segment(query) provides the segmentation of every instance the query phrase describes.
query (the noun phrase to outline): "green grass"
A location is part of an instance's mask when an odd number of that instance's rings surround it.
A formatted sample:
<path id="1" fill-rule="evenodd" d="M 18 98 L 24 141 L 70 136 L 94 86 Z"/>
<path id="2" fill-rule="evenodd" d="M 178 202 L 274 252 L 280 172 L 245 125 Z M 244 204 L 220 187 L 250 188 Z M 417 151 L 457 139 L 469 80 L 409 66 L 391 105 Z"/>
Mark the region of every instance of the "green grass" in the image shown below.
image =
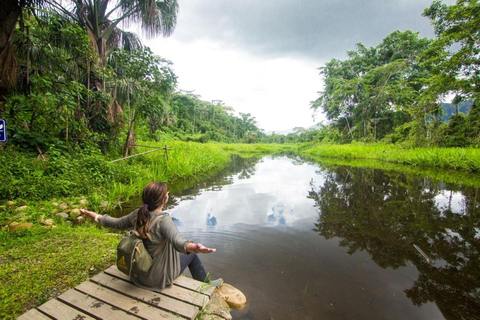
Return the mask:
<path id="1" fill-rule="evenodd" d="M 119 240 L 119 236 L 109 233 L 94 226 L 80 226 L 73 228 L 67 225 L 61 225 L 54 229 L 47 229 L 37 226 L 29 230 L 13 233 L 6 231 L 0 231 L 0 238 L 2 245 L 0 249 L 0 261 L 2 266 L 0 270 L 0 318 L 5 319 L 13 319 L 35 306 L 42 304 L 51 298 L 84 281 L 89 277 L 102 271 L 114 262 L 117 244 Z"/>
<path id="2" fill-rule="evenodd" d="M 218 146 L 227 151 L 234 154 L 246 155 L 265 154 L 271 154 L 285 152 L 297 152 L 300 145 L 298 144 L 233 144 L 219 143 Z"/>
<path id="3" fill-rule="evenodd" d="M 407 149 L 400 146 L 392 145 L 366 145 L 362 144 L 340 145 L 333 145 L 319 144 L 301 149 L 301 154 L 309 156 L 348 159 L 353 159 L 376 160 L 413 166 L 419 166 L 445 169 L 462 170 L 468 172 L 480 172 L 480 149 L 468 148 L 415 148 Z"/>
<path id="4" fill-rule="evenodd" d="M 465 171 L 455 171 L 428 167 L 414 166 L 376 160 L 354 159 L 346 159 L 326 157 L 320 157 L 310 156 L 306 159 L 310 159 L 323 167 L 329 168 L 330 167 L 334 168 L 337 166 L 345 166 L 361 168 L 370 168 L 388 171 L 392 171 L 415 175 L 419 175 L 423 177 L 427 177 L 435 181 L 441 181 L 447 183 L 451 183 L 459 186 L 479 188 L 480 184 L 480 175 L 473 174 Z"/>
<path id="5" fill-rule="evenodd" d="M 130 178 L 128 182 L 118 181 L 113 181 L 104 198 L 111 204 L 110 209 L 120 203 L 129 199 L 133 196 L 138 196 L 141 191 L 146 184 L 152 181 L 163 181 L 169 184 L 178 180 L 182 180 L 189 178 L 192 183 L 200 179 L 218 172 L 227 166 L 230 160 L 230 154 L 215 144 L 202 144 L 190 142 L 185 142 L 174 141 L 161 143 L 145 142 L 139 144 L 156 147 L 169 146 L 167 154 L 163 151 L 154 152 L 112 164 L 122 168 L 119 170 L 130 172 Z M 138 147 L 135 153 L 139 153 L 153 149 L 150 148 Z M 100 210 L 100 207 L 94 208 Z"/>
<path id="6" fill-rule="evenodd" d="M 51 202 L 66 203 L 70 208 L 79 207 L 79 197 L 88 199 L 87 207 L 98 212 L 109 212 L 115 210 L 122 202 L 139 195 L 144 186 L 150 181 L 159 180 L 171 183 L 176 180 L 189 180 L 191 185 L 197 180 L 218 172 L 227 166 L 230 160 L 229 153 L 215 144 L 184 143 L 184 142 L 166 142 L 171 148 L 168 152 L 168 161 L 162 151 L 156 152 L 115 163 L 109 163 L 99 155 L 95 155 L 94 161 L 101 162 L 102 171 L 98 173 L 93 165 L 83 170 L 86 174 L 81 177 L 70 177 L 73 171 L 67 157 L 56 161 L 57 169 L 51 176 L 37 175 L 38 179 L 31 179 L 29 187 L 32 192 L 37 188 L 39 193 L 48 180 L 70 181 L 72 189 L 76 183 L 81 183 L 82 196 L 70 196 L 70 190 L 64 194 L 69 196 L 46 199 L 48 194 L 29 198 L 27 193 L 20 193 L 26 197 L 6 200 L 15 200 L 15 204 L 4 204 L 0 206 L 0 225 L 4 226 L 0 232 L 0 279 L 0 318 L 15 318 L 31 308 L 38 305 L 86 280 L 89 276 L 99 273 L 114 262 L 118 237 L 108 234 L 109 230 L 86 225 L 73 227 L 55 217 L 55 213 L 62 211 Z M 12 159 L 22 160 L 13 164 L 24 172 L 27 177 L 31 170 L 28 159 L 18 154 L 13 154 Z M 34 223 L 31 229 L 14 232 L 10 232 L 6 226 L 13 221 Z M 45 229 L 39 222 L 49 218 L 55 219 L 56 229 Z M 15 211 L 21 205 L 28 205 L 27 209 L 21 212 Z M 97 177 L 89 181 L 88 171 Z M 101 201 L 108 201 L 108 207 L 101 207 Z M 162 145 L 149 142 L 144 144 L 161 147 Z M 151 149 L 138 148 L 137 153 Z M 21 183 L 21 175 L 14 177 Z M 78 166 L 82 163 L 79 155 Z M 101 176 L 103 171 L 109 175 Z M 7 165 L 3 163 L 5 171 Z"/>
<path id="7" fill-rule="evenodd" d="M 480 173 L 480 149 L 424 148 L 407 149 L 392 145 L 366 145 L 360 144 L 344 145 L 282 144 L 224 144 L 216 143 L 202 144 L 190 142 L 169 141 L 161 143 L 143 142 L 137 143 L 160 147 L 166 145 L 170 146 L 167 159 L 163 151 L 156 152 L 111 164 L 106 157 L 97 153 L 85 157 L 79 156 L 74 162 L 66 156 L 61 156 L 48 163 L 41 163 L 14 152 L 7 154 L 0 166 L 0 173 L 12 181 L 12 189 L 7 191 L 8 184 L 3 185 L 2 194 L 10 195 L 17 194 L 16 198 L 6 198 L 17 202 L 13 205 L 0 205 L 0 225 L 5 226 L 12 221 L 34 222 L 34 228 L 14 233 L 3 227 L 0 233 L 0 296 L 0 318 L 15 318 L 30 308 L 41 304 L 60 293 L 75 286 L 113 263 L 118 237 L 110 234 L 108 229 L 100 229 L 95 226 L 83 225 L 72 227 L 53 216 L 60 209 L 52 204 L 55 196 L 58 203 L 66 203 L 71 207 L 79 207 L 79 198 L 87 198 L 90 210 L 111 212 L 133 197 L 138 197 L 144 185 L 153 180 L 165 181 L 170 184 L 176 181 L 193 184 L 197 181 L 216 174 L 228 165 L 231 153 L 247 156 L 257 156 L 280 153 L 297 153 L 329 165 L 343 165 L 369 167 L 421 174 L 436 180 L 471 186 L 480 186 L 478 175 L 472 173 Z M 38 222 L 52 217 L 57 225 L 57 229 L 45 229 Z M 15 208 L 25 203 L 29 208 L 23 213 L 16 212 Z M 135 153 L 152 150 L 139 146 Z M 106 209 L 101 206 L 102 200 L 108 202 Z M 458 173 L 446 172 L 454 168 Z"/>

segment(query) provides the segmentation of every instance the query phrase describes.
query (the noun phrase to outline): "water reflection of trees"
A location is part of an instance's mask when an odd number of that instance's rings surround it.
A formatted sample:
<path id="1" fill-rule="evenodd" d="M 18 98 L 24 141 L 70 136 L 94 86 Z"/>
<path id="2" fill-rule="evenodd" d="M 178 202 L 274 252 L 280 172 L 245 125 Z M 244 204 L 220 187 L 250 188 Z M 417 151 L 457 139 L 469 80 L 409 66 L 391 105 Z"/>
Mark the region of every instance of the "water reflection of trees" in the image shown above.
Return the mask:
<path id="1" fill-rule="evenodd" d="M 196 176 L 189 179 L 178 179 L 168 185 L 169 190 L 171 194 L 166 208 L 167 210 L 178 205 L 182 199 L 187 200 L 193 199 L 205 190 L 221 190 L 223 186 L 232 184 L 234 180 L 234 176 L 238 174 L 238 179 L 247 179 L 255 174 L 255 165 L 261 160 L 255 157 L 247 158 L 243 158 L 237 155 L 232 155 L 232 160 L 225 169 L 222 170 L 213 176 L 207 177 Z M 128 214 L 135 208 L 142 204 L 141 197 L 135 197 L 132 201 L 123 204 L 122 209 L 112 213 L 112 216 L 122 216 Z"/>
<path id="2" fill-rule="evenodd" d="M 312 182 L 309 197 L 315 200 L 320 215 L 314 229 L 327 239 L 335 237 L 340 238 L 340 245 L 347 248 L 350 254 L 363 250 L 369 253 L 374 261 L 383 268 L 398 268 L 410 262 L 416 266 L 420 274 L 412 288 L 406 290 L 406 294 L 417 306 L 430 301 L 435 302 L 447 319 L 480 319 L 480 195 L 479 189 L 472 188 L 459 190 L 449 186 L 450 190 L 460 192 L 464 197 L 463 211 L 454 213 L 451 204 L 445 208 L 438 207 L 435 197 L 444 191 L 445 185 L 415 176 L 408 176 L 403 174 L 371 169 L 358 169 L 346 167 L 340 167 L 325 174 L 325 184 L 318 188 Z M 429 264 L 414 247 L 414 243 L 433 261 Z"/>
<path id="3" fill-rule="evenodd" d="M 221 190 L 223 186 L 232 184 L 234 180 L 234 176 L 237 175 L 239 179 L 248 179 L 255 174 L 255 165 L 261 160 L 255 157 L 247 158 L 243 158 L 237 155 L 232 155 L 232 159 L 226 168 L 217 173 L 216 175 L 206 178 L 200 180 L 199 177 L 192 177 L 191 179 L 179 180 L 175 181 L 170 187 L 171 192 L 179 196 L 195 196 L 200 195 L 203 190 Z"/>

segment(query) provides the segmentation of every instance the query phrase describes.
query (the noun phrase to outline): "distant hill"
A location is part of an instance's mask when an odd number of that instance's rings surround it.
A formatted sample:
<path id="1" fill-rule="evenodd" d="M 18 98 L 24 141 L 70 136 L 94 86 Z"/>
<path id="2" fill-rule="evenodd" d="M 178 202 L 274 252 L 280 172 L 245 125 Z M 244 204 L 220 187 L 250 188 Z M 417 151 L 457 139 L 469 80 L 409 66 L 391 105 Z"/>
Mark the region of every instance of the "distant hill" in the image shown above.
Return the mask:
<path id="1" fill-rule="evenodd" d="M 292 129 L 277 131 L 276 130 L 272 131 L 267 131 L 266 134 L 268 135 L 272 135 L 274 133 L 280 135 L 286 135 L 292 132 L 293 132 L 293 127 Z"/>
<path id="2" fill-rule="evenodd" d="M 451 103 L 442 103 L 441 106 L 444 112 L 442 116 L 442 122 L 448 122 L 455 113 L 455 105 Z M 458 104 L 459 113 L 467 115 L 470 111 L 472 107 L 472 101 L 465 101 Z M 271 135 L 274 133 L 280 135 L 287 135 L 295 132 L 295 127 L 290 129 L 277 131 L 267 131 L 266 134 Z M 304 129 L 309 130 L 315 129 L 319 130 L 322 128 L 322 124 L 318 124 Z"/>
<path id="3" fill-rule="evenodd" d="M 285 136 L 291 133 L 294 133 L 296 128 L 290 128 L 292 129 L 277 131 L 267 131 L 266 133 L 267 135 L 271 135 L 274 133 L 280 135 L 285 135 Z M 318 125 L 314 125 L 307 128 L 304 128 L 306 131 L 316 129 L 316 130 L 320 130 L 323 126 L 322 124 L 316 124 Z"/>
<path id="4" fill-rule="evenodd" d="M 451 103 L 442 103 L 442 107 L 444 111 L 444 115 L 442 117 L 442 121 L 444 122 L 448 122 L 453 115 L 455 115 L 455 105 Z M 458 104 L 459 113 L 461 113 L 467 115 L 470 111 L 472 107 L 472 102 L 470 101 L 466 101 Z"/>

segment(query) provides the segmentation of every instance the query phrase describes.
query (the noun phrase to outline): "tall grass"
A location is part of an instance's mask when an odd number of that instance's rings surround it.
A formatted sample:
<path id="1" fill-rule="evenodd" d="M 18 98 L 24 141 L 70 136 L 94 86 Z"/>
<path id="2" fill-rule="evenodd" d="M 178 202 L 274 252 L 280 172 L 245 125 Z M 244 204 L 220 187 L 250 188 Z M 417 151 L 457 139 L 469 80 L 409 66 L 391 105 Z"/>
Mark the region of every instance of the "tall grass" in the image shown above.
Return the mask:
<path id="1" fill-rule="evenodd" d="M 168 146 L 167 152 L 161 151 L 151 153 L 114 163 L 112 165 L 118 166 L 120 171 L 126 171 L 131 173 L 131 179 L 127 182 L 113 182 L 108 191 L 107 197 L 107 201 L 112 204 L 127 200 L 132 196 L 138 194 L 146 184 L 152 181 L 163 181 L 169 183 L 176 181 L 174 180 L 189 178 L 193 181 L 202 177 L 213 174 L 221 170 L 227 166 L 230 160 L 230 154 L 215 144 L 202 144 L 191 142 L 168 141 L 163 143 L 145 142 L 139 142 L 140 145 L 148 145 L 154 147 L 161 147 Z M 138 153 L 150 150 L 152 148 L 138 147 L 136 151 Z"/>
<path id="2" fill-rule="evenodd" d="M 441 181 L 447 183 L 451 183 L 459 186 L 479 188 L 480 184 L 480 175 L 465 171 L 458 171 L 421 166 L 414 166 L 371 159 L 350 159 L 326 157 L 321 157 L 309 156 L 305 159 L 310 159 L 315 163 L 327 168 L 334 168 L 340 166 L 344 166 L 360 168 L 368 168 L 377 169 L 385 171 L 390 171 L 401 172 L 406 174 L 417 175 L 430 178 L 434 181 Z"/>
<path id="3" fill-rule="evenodd" d="M 0 229 L 0 258 L 2 265 L 0 272 L 0 319 L 15 319 L 30 308 L 37 306 L 84 281 L 89 277 L 102 271 L 114 261 L 116 252 L 115 247 L 118 243 L 120 237 L 93 226 L 80 226 L 73 228 L 67 225 L 59 225 L 54 229 L 46 229 L 38 226 L 22 232 L 12 233 Z"/>
<path id="4" fill-rule="evenodd" d="M 463 170 L 469 172 L 480 172 L 480 149 L 468 148 L 414 148 L 408 149 L 393 145 L 384 145 L 380 144 L 372 145 L 357 144 L 345 145 L 327 145 L 321 144 L 306 148 L 301 150 L 301 154 L 319 157 L 329 157 L 347 159 L 369 159 L 409 165 L 414 166 L 422 166 L 446 169 Z"/>
<path id="5" fill-rule="evenodd" d="M 86 280 L 88 276 L 98 273 L 115 261 L 115 247 L 118 242 L 118 238 L 109 234 L 107 229 L 99 229 L 96 225 L 82 224 L 73 228 L 54 215 L 58 210 L 50 201 L 47 194 L 37 197 L 28 197 L 29 193 L 22 193 L 26 198 L 6 199 L 17 201 L 13 206 L 0 202 L 0 224 L 5 225 L 15 220 L 20 216 L 14 207 L 23 204 L 28 204 L 28 210 L 21 214 L 21 220 L 35 224 L 31 229 L 14 232 L 10 232 L 7 227 L 0 229 L 0 261 L 2 265 L 0 272 L 0 319 L 14 319 L 30 308 L 41 304 L 49 299 Z M 29 179 L 32 194 L 36 190 L 41 192 L 50 179 L 50 184 L 57 185 L 55 179 L 59 181 L 69 181 L 71 185 L 65 194 L 65 198 L 58 199 L 59 192 L 50 197 L 57 197 L 56 201 L 78 205 L 78 199 L 70 198 L 78 183 L 84 197 L 88 199 L 88 207 L 96 211 L 109 211 L 122 202 L 134 196 L 138 196 L 145 184 L 156 179 L 170 183 L 178 179 L 193 177 L 198 179 L 218 172 L 229 164 L 230 154 L 217 145 L 173 141 L 165 143 L 171 147 L 168 151 L 168 161 L 162 150 L 111 164 L 106 157 L 96 153 L 93 161 L 100 164 L 100 169 L 96 168 L 90 158 L 77 155 L 78 162 L 72 167 L 68 157 L 61 157 L 55 162 L 56 166 L 51 175 L 44 174 L 49 168 L 47 163 L 37 175 L 38 179 Z M 13 161 L 0 165 L 0 173 L 7 172 L 9 164 L 17 169 L 15 178 L 20 181 L 24 175 L 27 179 L 36 169 L 30 165 L 31 161 L 28 156 L 16 154 L 10 157 Z M 55 219 L 55 228 L 47 229 L 39 222 L 47 218 Z M 158 147 L 165 146 L 158 143 L 139 143 Z M 151 149 L 139 147 L 136 152 L 146 151 Z M 77 176 L 72 175 L 77 169 L 83 171 Z M 109 203 L 105 208 L 104 202 Z"/>
<path id="6" fill-rule="evenodd" d="M 249 155 L 258 154 L 270 154 L 282 152 L 297 152 L 299 148 L 300 144 L 238 144 L 240 143 L 234 144 L 218 143 L 217 145 L 221 147 L 222 149 L 235 154 L 251 154 Z"/>

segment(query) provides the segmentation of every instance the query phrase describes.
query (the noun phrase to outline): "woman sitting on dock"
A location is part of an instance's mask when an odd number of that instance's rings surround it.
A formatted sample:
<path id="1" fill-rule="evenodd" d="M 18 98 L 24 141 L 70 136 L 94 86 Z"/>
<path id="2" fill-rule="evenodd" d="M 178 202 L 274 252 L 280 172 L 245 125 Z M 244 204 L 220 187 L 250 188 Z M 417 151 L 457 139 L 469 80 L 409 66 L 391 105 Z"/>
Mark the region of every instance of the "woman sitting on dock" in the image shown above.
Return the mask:
<path id="1" fill-rule="evenodd" d="M 198 253 L 208 254 L 216 251 L 216 249 L 206 247 L 199 243 L 196 244 L 184 238 L 177 229 L 170 215 L 162 212 L 164 206 L 168 200 L 169 194 L 166 184 L 162 182 L 151 182 L 144 187 L 142 194 L 143 205 L 128 215 L 120 218 L 115 218 L 108 215 L 100 215 L 88 210 L 81 209 L 82 213 L 91 217 L 103 226 L 122 230 L 135 229 L 143 239 L 148 252 L 153 255 L 158 246 L 165 244 L 162 252 L 153 257 L 153 264 L 146 275 L 130 278 L 137 286 L 157 291 L 173 284 L 173 280 L 181 274 L 188 266 L 193 278 L 199 281 L 208 282 L 216 286 L 224 282 L 220 279 L 211 282 L 199 258 Z M 149 232 L 149 225 L 158 214 L 163 216 Z"/>

